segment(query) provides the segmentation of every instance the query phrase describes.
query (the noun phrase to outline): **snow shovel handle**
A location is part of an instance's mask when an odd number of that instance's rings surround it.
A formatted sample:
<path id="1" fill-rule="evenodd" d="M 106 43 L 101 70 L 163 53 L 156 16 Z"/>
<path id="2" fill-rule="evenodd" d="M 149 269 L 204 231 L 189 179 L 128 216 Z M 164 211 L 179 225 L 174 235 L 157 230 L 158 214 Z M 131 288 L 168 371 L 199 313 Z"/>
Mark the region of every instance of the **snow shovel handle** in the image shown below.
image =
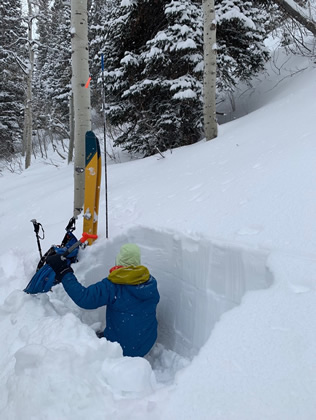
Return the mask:
<path id="1" fill-rule="evenodd" d="M 65 257 L 68 255 L 75 249 L 82 244 L 88 239 L 90 238 L 93 239 L 97 239 L 98 237 L 98 235 L 89 234 L 85 232 L 83 232 L 82 237 L 70 247 L 61 255 L 64 257 Z"/>

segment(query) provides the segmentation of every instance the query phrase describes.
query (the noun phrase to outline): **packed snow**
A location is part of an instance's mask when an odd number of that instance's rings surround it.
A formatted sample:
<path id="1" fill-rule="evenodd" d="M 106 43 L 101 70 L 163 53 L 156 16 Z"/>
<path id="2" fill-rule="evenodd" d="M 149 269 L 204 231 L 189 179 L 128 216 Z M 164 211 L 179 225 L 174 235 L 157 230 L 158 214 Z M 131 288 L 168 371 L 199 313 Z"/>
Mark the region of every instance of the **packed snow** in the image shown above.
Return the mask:
<path id="1" fill-rule="evenodd" d="M 43 251 L 62 240 L 73 207 L 73 166 L 65 163 L 57 153 L 51 153 L 49 162 L 34 158 L 30 168 L 19 174 L 3 170 L 0 177 L 0 224 L 2 235 L 0 258 L 0 420 L 82 420 L 86 419 L 137 420 L 314 420 L 316 411 L 316 333 L 316 193 L 316 137 L 315 114 L 316 71 L 314 62 L 302 57 L 287 57 L 280 52 L 268 65 L 253 89 L 247 88 L 235 97 L 236 111 L 232 111 L 227 103 L 220 106 L 222 116 L 218 139 L 181 148 L 148 158 L 117 163 L 108 160 L 108 177 L 109 239 L 105 237 L 105 193 L 102 179 L 98 240 L 91 246 L 80 250 L 78 263 L 72 266 L 82 284 L 89 285 L 106 276 L 121 245 L 126 242 L 138 243 L 142 252 L 142 261 L 157 279 L 161 298 L 158 308 L 159 331 L 157 344 L 145 358 L 123 357 L 119 344 L 96 338 L 95 332 L 104 326 L 105 308 L 89 311 L 78 308 L 59 285 L 47 294 L 27 295 L 23 291 L 35 271 L 39 256 L 31 219 L 37 219 L 45 228 L 45 237 L 41 242 Z M 75 234 L 81 236 L 82 219 L 78 218 Z"/>

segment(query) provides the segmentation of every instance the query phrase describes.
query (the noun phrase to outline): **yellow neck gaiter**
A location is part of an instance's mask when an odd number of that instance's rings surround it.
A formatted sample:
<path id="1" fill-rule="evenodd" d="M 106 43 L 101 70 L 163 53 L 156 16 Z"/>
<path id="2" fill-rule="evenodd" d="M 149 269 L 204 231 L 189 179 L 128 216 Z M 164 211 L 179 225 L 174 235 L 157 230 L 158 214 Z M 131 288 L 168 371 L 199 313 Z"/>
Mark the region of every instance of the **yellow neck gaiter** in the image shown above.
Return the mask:
<path id="1" fill-rule="evenodd" d="M 144 266 L 141 265 L 137 266 L 133 266 L 123 267 L 113 271 L 108 275 L 108 279 L 113 283 L 117 284 L 134 285 L 138 285 L 148 281 L 150 276 L 149 270 Z"/>

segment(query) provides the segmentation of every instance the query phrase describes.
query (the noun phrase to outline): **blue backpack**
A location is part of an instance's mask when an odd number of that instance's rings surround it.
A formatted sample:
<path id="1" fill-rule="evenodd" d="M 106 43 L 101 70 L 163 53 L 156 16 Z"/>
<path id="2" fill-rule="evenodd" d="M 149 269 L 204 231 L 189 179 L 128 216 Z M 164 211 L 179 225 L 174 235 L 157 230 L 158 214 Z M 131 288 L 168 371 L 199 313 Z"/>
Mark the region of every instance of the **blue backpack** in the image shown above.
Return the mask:
<path id="1" fill-rule="evenodd" d="M 29 294 L 45 293 L 51 290 L 54 285 L 58 284 L 55 278 L 55 272 L 50 266 L 46 264 L 46 260 L 48 256 L 56 254 L 63 254 L 73 245 L 78 241 L 74 234 L 68 230 L 60 246 L 52 246 L 43 256 L 39 262 L 37 267 L 37 271 L 31 279 L 24 291 Z M 66 256 L 68 265 L 77 262 L 77 258 L 79 250 L 79 246 L 74 249 Z"/>

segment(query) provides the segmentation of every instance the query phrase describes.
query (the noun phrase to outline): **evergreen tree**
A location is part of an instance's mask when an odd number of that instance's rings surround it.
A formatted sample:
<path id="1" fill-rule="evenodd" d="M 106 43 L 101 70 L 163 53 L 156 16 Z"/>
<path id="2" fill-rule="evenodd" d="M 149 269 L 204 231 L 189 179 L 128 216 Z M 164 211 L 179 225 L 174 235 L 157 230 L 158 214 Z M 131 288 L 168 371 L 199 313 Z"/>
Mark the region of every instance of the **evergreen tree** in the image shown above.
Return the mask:
<path id="1" fill-rule="evenodd" d="M 107 44 L 106 61 L 108 97 L 110 103 L 109 116 L 110 122 L 114 125 L 126 126 L 126 130 L 116 141 L 116 145 L 122 145 L 125 150 L 141 152 L 143 156 L 183 145 L 191 144 L 199 140 L 202 134 L 202 98 L 203 24 L 200 4 L 190 0 L 152 1 L 125 2 L 122 7 L 116 7 L 110 29 L 110 40 Z"/>
<path id="2" fill-rule="evenodd" d="M 51 93 L 54 111 L 54 115 L 56 127 L 58 127 L 60 124 L 68 130 L 69 118 L 69 97 L 71 90 L 71 77 L 72 73 L 71 68 L 71 48 L 70 25 L 70 1 L 59 0 L 55 0 L 51 13 L 51 36 L 53 41 L 52 52 L 50 58 L 50 62 L 51 66 L 50 71 L 50 86 L 47 87 Z"/>
<path id="3" fill-rule="evenodd" d="M 55 0 L 50 8 L 51 2 L 46 0 L 40 0 L 40 5 L 38 21 L 38 45 L 35 88 L 37 95 L 37 108 L 39 111 L 38 128 L 48 129 L 52 133 L 58 134 L 62 139 L 67 135 L 69 124 L 69 97 L 71 90 L 71 48 L 70 25 L 70 2 L 62 0 Z"/>
<path id="4" fill-rule="evenodd" d="M 203 50 L 203 25 L 201 1 L 188 0 L 122 1 L 117 0 L 116 5 L 112 10 L 109 21 L 108 38 L 105 44 L 107 100 L 109 105 L 108 116 L 112 125 L 121 127 L 123 131 L 116 141 L 116 145 L 120 145 L 128 151 L 135 151 L 148 155 L 171 148 L 196 142 L 203 136 L 202 103 Z M 237 0 L 217 0 L 216 5 L 217 37 L 217 93 L 233 90 L 238 81 L 249 79 L 252 75 L 261 70 L 268 55 L 264 47 L 264 25 L 267 14 L 253 2 Z"/>
<path id="5" fill-rule="evenodd" d="M 101 55 L 104 51 L 104 43 L 107 37 L 108 27 L 109 10 L 113 7 L 113 1 L 95 0 L 91 0 L 88 4 L 89 28 L 89 35 L 88 33 L 89 41 L 90 68 L 91 80 L 91 105 L 99 111 L 102 103 L 102 88 L 101 65 Z"/>
<path id="6" fill-rule="evenodd" d="M 255 6 L 254 2 L 238 0 L 217 0 L 216 5 L 217 36 L 218 72 L 218 80 L 217 85 L 219 91 L 233 91 L 236 84 L 240 81 L 245 81 L 249 79 L 263 68 L 265 62 L 268 57 L 268 53 L 264 46 L 264 39 L 266 35 L 265 26 L 268 16 L 266 12 L 261 8 Z"/>
<path id="7" fill-rule="evenodd" d="M 47 83 L 48 71 L 50 64 L 50 52 L 52 47 L 52 43 L 50 29 L 51 15 L 51 11 L 49 6 L 50 0 L 38 0 L 37 34 L 38 36 L 37 44 L 36 63 L 34 74 L 34 84 L 33 88 L 34 92 L 34 128 L 39 129 L 47 129 L 50 125 L 50 115 L 52 111 L 51 97 L 48 94 Z"/>
<path id="8" fill-rule="evenodd" d="M 1 99 L 0 104 L 0 157 L 8 157 L 20 149 L 22 140 L 23 122 L 23 114 L 25 94 L 24 78 L 25 64 L 25 56 L 26 52 L 25 47 L 26 30 L 23 26 L 21 4 L 19 0 L 2 0 L 0 4 L 1 30 L 0 28 L 0 71 L 1 75 L 0 84 Z"/>

